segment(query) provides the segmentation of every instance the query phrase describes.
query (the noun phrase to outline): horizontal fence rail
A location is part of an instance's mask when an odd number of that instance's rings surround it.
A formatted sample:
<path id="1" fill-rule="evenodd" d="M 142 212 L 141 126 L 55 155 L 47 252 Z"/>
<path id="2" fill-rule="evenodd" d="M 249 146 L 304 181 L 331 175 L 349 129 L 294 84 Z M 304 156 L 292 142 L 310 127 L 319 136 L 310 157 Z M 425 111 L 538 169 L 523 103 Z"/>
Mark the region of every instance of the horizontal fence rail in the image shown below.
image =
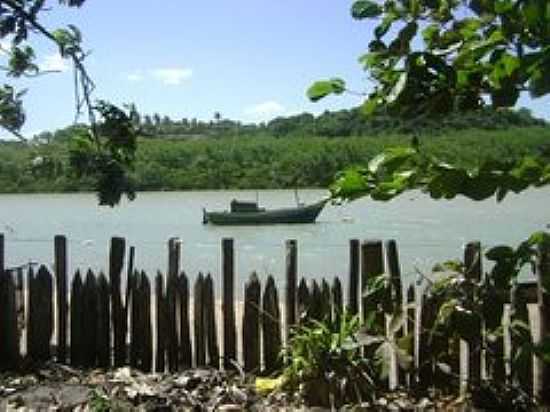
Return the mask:
<path id="1" fill-rule="evenodd" d="M 196 367 L 243 370 L 255 374 L 270 374 L 282 366 L 281 350 L 292 334 L 292 329 L 311 320 L 329 320 L 338 324 L 344 311 L 368 320 L 370 327 L 395 340 L 413 332 L 411 353 L 416 367 L 406 371 L 395 361 L 387 384 L 389 388 L 405 387 L 426 393 L 439 377 L 431 345 L 448 345 L 448 367 L 458 380 L 449 384 L 453 391 L 460 391 L 463 382 L 479 380 L 486 375 L 504 383 L 514 378 L 527 393 L 539 395 L 546 402 L 550 396 L 550 367 L 534 358 L 521 370 L 513 371 L 506 367 L 505 345 L 513 354 L 521 343 L 507 335 L 483 343 L 483 328 L 493 328 L 500 325 L 476 325 L 467 351 L 461 351 L 458 342 L 435 342 L 429 332 L 436 321 L 436 306 L 423 290 L 413 284 L 403 286 L 396 241 L 350 240 L 347 282 L 338 277 L 332 279 L 316 278 L 309 281 L 299 275 L 298 245 L 294 239 L 285 243 L 286 274 L 285 295 L 281 297 L 273 275 L 262 279 L 253 272 L 243 286 L 244 303 L 236 301 L 235 254 L 233 239 L 222 239 L 221 278 L 200 272 L 193 282 L 180 267 L 182 253 L 180 240 L 174 237 L 168 241 L 168 272 L 150 276 L 134 267 L 135 248 L 127 248 L 125 239 L 116 237 L 111 240 L 108 273 L 76 270 L 70 282 L 66 236 L 55 236 L 53 273 L 45 266 L 11 269 L 5 268 L 5 237 L 0 233 L 0 371 L 17 370 L 25 358 L 34 362 L 55 361 L 82 368 L 107 368 L 128 365 L 146 372 L 174 372 Z M 550 295 L 543 285 L 543 278 L 550 277 L 550 251 L 541 248 L 536 270 L 539 282 L 522 283 L 510 291 L 508 302 L 501 304 L 510 308 L 510 321 L 519 320 L 539 329 L 531 338 L 548 336 L 550 332 Z M 470 242 L 464 252 L 465 277 L 480 280 L 483 273 L 480 242 Z M 384 301 L 373 301 L 362 293 L 370 280 L 382 273 L 388 273 L 391 291 Z M 391 326 L 385 316 L 388 306 L 407 315 L 401 326 Z M 490 363 L 484 358 L 484 350 L 495 354 Z M 528 307 L 537 304 L 535 319 Z"/>

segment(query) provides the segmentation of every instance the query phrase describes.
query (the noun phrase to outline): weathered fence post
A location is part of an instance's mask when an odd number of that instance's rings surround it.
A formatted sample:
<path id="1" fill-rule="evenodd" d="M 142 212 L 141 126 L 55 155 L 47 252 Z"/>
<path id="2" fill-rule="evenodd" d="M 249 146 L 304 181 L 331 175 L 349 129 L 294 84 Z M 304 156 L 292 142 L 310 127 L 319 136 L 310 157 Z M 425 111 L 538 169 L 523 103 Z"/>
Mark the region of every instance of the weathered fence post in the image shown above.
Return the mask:
<path id="1" fill-rule="evenodd" d="M 407 316 L 407 334 L 411 340 L 411 354 L 413 361 L 412 367 L 413 372 L 409 372 L 407 376 L 407 383 L 410 389 L 414 389 L 417 384 L 417 366 L 415 362 L 417 358 L 416 341 L 416 297 L 415 293 L 416 293 L 415 287 L 412 283 L 408 288 L 407 293 L 407 308 L 406 312 Z"/>
<path id="2" fill-rule="evenodd" d="M 475 326 L 477 333 L 472 333 L 473 337 L 469 343 L 468 348 L 468 380 L 469 384 L 478 384 L 481 380 L 481 371 L 482 337 L 482 327 L 481 322 Z M 466 245 L 464 255 L 465 274 L 466 278 L 474 282 L 478 282 L 481 280 L 482 272 L 481 246 L 480 242 L 471 242 Z M 475 296 L 471 296 L 472 300 L 476 298 Z"/>
<path id="3" fill-rule="evenodd" d="M 178 281 L 179 285 L 180 307 L 180 359 L 182 368 L 185 369 L 191 368 L 192 364 L 192 358 L 191 335 L 190 331 L 189 306 L 189 282 L 185 273 L 181 271 Z"/>
<path id="4" fill-rule="evenodd" d="M 321 316 L 321 320 L 330 323 L 332 322 L 332 309 L 331 290 L 328 282 L 323 277 L 321 284 L 321 293 L 322 305 L 320 306 L 322 315 Z"/>
<path id="5" fill-rule="evenodd" d="M 130 340 L 129 365 L 133 368 L 138 368 L 141 349 L 141 341 L 140 337 L 142 324 L 141 325 L 140 290 L 140 283 L 141 279 L 139 273 L 135 272 L 128 272 L 127 277 L 126 299 L 126 303 L 125 303 L 129 318 L 128 327 Z"/>
<path id="6" fill-rule="evenodd" d="M 236 332 L 234 298 L 234 273 L 235 269 L 234 262 L 234 243 L 232 238 L 224 238 L 222 241 L 222 266 L 223 298 L 222 302 L 223 306 L 223 324 L 224 346 L 224 370 L 235 369 L 234 363 L 237 359 L 236 346 Z"/>
<path id="7" fill-rule="evenodd" d="M 244 365 L 245 372 L 258 372 L 260 365 L 260 316 L 259 312 L 261 293 L 261 286 L 257 275 L 254 271 L 250 277 L 249 281 L 245 285 L 245 296 L 242 334 Z"/>
<path id="8" fill-rule="evenodd" d="M 176 312 L 177 314 L 177 276 L 168 275 L 166 286 L 165 304 L 166 314 L 166 338 L 168 365 L 168 370 L 171 372 L 176 372 L 178 368 L 178 344 L 177 321 Z"/>
<path id="9" fill-rule="evenodd" d="M 281 332 L 281 320 L 278 295 L 276 286 L 273 277 L 270 275 L 267 280 L 262 301 L 262 337 L 265 371 L 266 374 L 270 374 L 279 368 L 280 364 L 280 359 L 279 355 L 281 350 L 282 341 Z"/>
<path id="10" fill-rule="evenodd" d="M 19 337 L 17 319 L 16 296 L 14 279 L 12 273 L 4 270 L 0 272 L 0 351 L 0 371 L 5 371 L 17 368 L 20 359 L 19 342 Z"/>
<path id="11" fill-rule="evenodd" d="M 32 347 L 34 342 L 34 338 L 35 332 L 34 330 L 35 322 L 32 320 L 35 315 L 33 311 L 35 307 L 32 302 L 36 300 L 35 295 L 36 294 L 35 275 L 33 267 L 30 264 L 27 271 L 28 302 L 27 327 L 26 353 L 29 358 L 34 351 Z"/>
<path id="12" fill-rule="evenodd" d="M 50 359 L 50 342 L 53 330 L 53 282 L 52 277 L 47 268 L 41 265 L 36 276 L 30 276 L 29 289 L 29 327 L 32 332 L 30 337 L 28 337 L 29 357 L 33 360 L 39 362 L 43 362 Z"/>
<path id="13" fill-rule="evenodd" d="M 351 315 L 355 315 L 359 313 L 359 298 L 360 290 L 359 292 L 360 272 L 360 241 L 357 239 L 351 239 L 349 243 L 349 274 L 348 297 L 348 310 Z"/>
<path id="14" fill-rule="evenodd" d="M 208 365 L 213 368 L 218 369 L 220 365 L 219 347 L 218 344 L 216 320 L 215 315 L 215 297 L 213 279 L 210 272 L 205 279 L 203 293 L 203 309 L 204 313 L 203 315 L 205 330 L 206 347 L 208 354 Z"/>
<path id="15" fill-rule="evenodd" d="M 421 395 L 425 395 L 434 383 L 434 358 L 432 352 L 432 336 L 431 331 L 437 315 L 437 306 L 434 301 L 434 299 L 429 296 L 427 292 L 424 292 L 421 297 L 420 318 L 420 324 L 418 356 L 418 385 L 414 388 L 418 391 L 417 396 Z"/>
<path id="16" fill-rule="evenodd" d="M 205 281 L 202 273 L 199 274 L 195 282 L 194 291 L 194 338 L 195 346 L 194 344 L 195 356 L 195 366 L 200 367 L 205 366 L 206 361 L 205 348 L 205 324 L 203 304 Z"/>
<path id="17" fill-rule="evenodd" d="M 285 336 L 287 342 L 289 339 L 292 327 L 297 324 L 297 308 L 296 304 L 297 290 L 297 240 L 286 240 L 285 245 L 286 255 L 285 259 L 286 269 L 286 288 L 285 305 L 286 325 Z"/>
<path id="18" fill-rule="evenodd" d="M 310 296 L 307 284 L 305 278 L 302 277 L 299 284 L 297 294 L 297 303 L 298 321 L 301 323 L 305 321 L 309 311 L 310 300 Z"/>
<path id="19" fill-rule="evenodd" d="M 144 372 L 152 372 L 152 359 L 153 355 L 152 340 L 151 313 L 151 287 L 149 279 L 145 273 L 146 272 L 141 272 L 140 287 L 140 319 L 142 324 L 140 330 L 142 331 L 141 342 L 141 367 Z"/>
<path id="20" fill-rule="evenodd" d="M 136 276 L 135 269 L 135 247 L 130 245 L 127 264 L 126 277 L 126 289 L 124 307 L 124 314 L 126 321 L 127 336 L 131 339 L 130 325 L 129 323 L 132 316 L 130 312 L 133 304 L 132 301 L 133 300 L 132 291 L 130 286 L 132 277 Z"/>
<path id="21" fill-rule="evenodd" d="M 155 371 L 161 373 L 165 373 L 166 338 L 167 329 L 166 303 L 164 288 L 164 283 L 162 273 L 158 272 L 155 278 L 156 311 L 156 319 L 157 337 Z"/>
<path id="22" fill-rule="evenodd" d="M 124 263 L 125 247 L 125 238 L 113 237 L 111 241 L 109 261 L 109 277 L 111 289 L 112 317 L 112 324 L 114 339 L 114 367 L 122 367 L 126 362 L 126 346 L 127 324 L 127 318 L 122 304 L 121 293 L 121 276 Z"/>
<path id="23" fill-rule="evenodd" d="M 68 312 L 67 301 L 67 240 L 65 236 L 61 235 L 57 235 L 54 239 L 55 273 L 57 296 L 57 351 L 56 356 L 59 363 L 66 363 L 67 328 L 67 316 Z"/>
<path id="24" fill-rule="evenodd" d="M 97 280 L 97 339 L 97 366 L 103 368 L 108 368 L 110 365 L 110 315 L 109 286 L 105 273 L 101 272 Z"/>
<path id="25" fill-rule="evenodd" d="M 24 282 L 24 276 L 23 267 L 18 267 L 16 275 L 16 307 L 18 331 L 20 340 L 26 328 L 26 292 Z"/>
<path id="26" fill-rule="evenodd" d="M 511 363 L 511 369 L 512 383 L 520 386 L 529 396 L 533 396 L 533 356 L 530 354 L 519 354 L 533 343 L 529 321 L 528 304 L 531 303 L 529 297 L 534 295 L 537 302 L 537 283 L 524 283 L 522 284 L 517 284 L 511 292 L 511 323 L 520 322 L 526 326 L 527 329 L 519 328 L 511 333 L 511 350 L 510 348 L 511 359 L 516 360 Z"/>
<path id="27" fill-rule="evenodd" d="M 20 355 L 19 350 L 19 336 L 17 324 L 17 311 L 15 285 L 12 273 L 7 271 L 5 267 L 5 241 L 4 234 L 0 232 L 0 370 L 7 370 L 15 368 L 18 363 Z"/>
<path id="28" fill-rule="evenodd" d="M 384 273 L 383 245 L 381 240 L 367 240 L 362 243 L 361 248 L 361 295 L 363 296 L 362 301 L 362 317 L 364 321 L 368 319 L 369 313 L 374 311 L 376 313 L 374 325 L 378 332 L 382 332 L 385 331 L 385 321 L 384 312 L 378 308 L 378 303 L 371 300 L 364 296 L 369 280 L 379 275 Z"/>
<path id="29" fill-rule="evenodd" d="M 134 269 L 135 261 L 135 246 L 130 246 L 129 251 L 128 263 L 127 272 L 127 276 L 130 276 L 134 274 L 135 268 Z"/>
<path id="30" fill-rule="evenodd" d="M 130 365 L 145 372 L 150 372 L 152 369 L 152 343 L 151 320 L 151 289 L 149 280 L 145 272 L 139 273 L 136 271 L 128 276 L 128 287 L 131 295 L 130 306 L 126 305 L 131 317 L 130 328 L 131 349 L 130 354 Z"/>
<path id="31" fill-rule="evenodd" d="M 70 308 L 70 355 L 71 365 L 75 367 L 83 366 L 83 329 L 85 328 L 83 315 L 84 311 L 83 302 L 83 285 L 80 271 L 77 270 L 73 278 L 71 287 Z"/>
<path id="32" fill-rule="evenodd" d="M 317 281 L 313 278 L 310 283 L 310 295 L 308 315 L 308 319 L 314 319 L 320 321 L 323 315 L 323 301 L 322 292 Z"/>
<path id="33" fill-rule="evenodd" d="M 88 368 L 92 368 L 96 366 L 97 329 L 98 322 L 97 317 L 97 309 L 98 305 L 97 300 L 98 295 L 96 279 L 94 273 L 90 270 L 88 270 L 84 284 L 83 291 L 83 303 L 84 307 L 83 316 L 83 321 L 84 325 L 83 332 L 84 358 L 84 367 Z"/>
<path id="34" fill-rule="evenodd" d="M 339 278 L 335 276 L 331 292 L 332 298 L 333 318 L 336 324 L 336 325 L 340 326 L 341 319 L 343 312 L 343 294 L 341 282 Z"/>
<path id="35" fill-rule="evenodd" d="M 178 285 L 177 278 L 179 271 L 181 251 L 181 241 L 177 238 L 171 238 L 168 243 L 169 254 L 168 255 L 168 273 L 166 294 L 168 315 L 167 317 L 168 323 L 168 367 L 171 372 L 177 371 L 178 367 L 178 343 L 177 320 L 177 313 L 179 312 L 178 303 Z"/>
<path id="36" fill-rule="evenodd" d="M 391 299 L 393 303 L 393 307 L 392 316 L 400 316 L 403 312 L 403 295 L 401 275 L 397 246 L 396 241 L 392 239 L 386 242 L 385 246 L 388 271 L 392 287 L 391 288 Z M 397 376 L 397 383 L 404 385 L 406 382 L 404 369 L 400 368 L 396 358 L 394 366 Z M 394 335 L 391 339 L 399 339 L 403 337 L 403 324 L 398 329 L 393 331 Z"/>
<path id="37" fill-rule="evenodd" d="M 5 237 L 3 233 L 0 233 L 0 275 L 4 273 L 5 269 Z"/>
<path id="38" fill-rule="evenodd" d="M 538 254 L 537 270 L 538 294 L 538 305 L 540 328 L 540 340 L 550 339 L 550 245 L 546 242 L 539 245 Z M 539 387 L 541 389 L 539 393 L 543 404 L 550 404 L 550 363 L 539 361 L 539 368 L 540 372 Z"/>

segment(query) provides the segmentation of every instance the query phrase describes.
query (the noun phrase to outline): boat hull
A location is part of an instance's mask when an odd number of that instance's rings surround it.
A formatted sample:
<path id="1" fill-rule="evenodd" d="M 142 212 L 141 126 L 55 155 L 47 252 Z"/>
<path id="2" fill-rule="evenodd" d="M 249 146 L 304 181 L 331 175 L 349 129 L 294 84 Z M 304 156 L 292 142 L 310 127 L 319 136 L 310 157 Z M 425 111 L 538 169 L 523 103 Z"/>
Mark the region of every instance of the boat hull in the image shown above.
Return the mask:
<path id="1" fill-rule="evenodd" d="M 203 223 L 219 225 L 252 225 L 275 224 L 299 224 L 314 223 L 327 201 L 323 201 L 318 203 L 296 208 L 285 208 L 269 210 L 261 210 L 254 212 L 212 212 L 204 211 Z"/>

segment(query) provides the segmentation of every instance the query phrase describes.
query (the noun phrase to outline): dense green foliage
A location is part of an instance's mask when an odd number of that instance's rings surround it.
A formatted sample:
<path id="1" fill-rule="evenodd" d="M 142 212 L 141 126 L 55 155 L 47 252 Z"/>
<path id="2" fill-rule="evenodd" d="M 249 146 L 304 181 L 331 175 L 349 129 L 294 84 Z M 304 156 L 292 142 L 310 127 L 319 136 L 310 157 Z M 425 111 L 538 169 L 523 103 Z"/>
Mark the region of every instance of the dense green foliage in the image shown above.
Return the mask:
<path id="1" fill-rule="evenodd" d="M 488 130 L 505 129 L 511 127 L 542 126 L 546 125 L 545 121 L 533 117 L 528 109 L 512 110 L 497 110 L 486 108 L 466 113 L 456 112 L 450 113 L 445 116 L 403 120 L 397 117 L 381 113 L 368 117 L 363 114 L 359 108 L 335 111 L 327 111 L 317 116 L 308 113 L 276 118 L 266 123 L 254 124 L 244 124 L 238 121 L 223 118 L 219 112 L 214 113 L 214 119 L 209 121 L 183 118 L 178 120 L 158 114 L 140 114 L 134 105 L 129 105 L 130 117 L 135 127 L 141 129 L 142 136 L 152 138 L 190 138 L 215 137 L 232 135 L 264 137 L 269 136 L 278 137 L 315 136 L 334 137 L 379 135 L 411 133 L 422 134 L 438 134 L 463 128 Z M 72 137 L 65 131 L 60 131 L 54 134 L 46 132 L 37 137 L 42 140 L 65 139 Z"/>
<path id="2" fill-rule="evenodd" d="M 295 391 L 300 390 L 307 404 L 312 405 L 335 406 L 339 407 L 347 403 L 369 401 L 375 398 L 376 390 L 376 370 L 373 360 L 362 356 L 357 356 L 358 351 L 362 346 L 358 338 L 361 322 L 357 316 L 353 316 L 343 313 L 337 322 L 326 321 L 320 322 L 314 320 L 293 330 L 293 334 L 290 339 L 290 343 L 283 352 L 283 356 L 288 360 L 283 372 L 285 389 Z"/>
<path id="3" fill-rule="evenodd" d="M 376 20 L 368 52 L 358 59 L 375 85 L 366 96 L 361 112 L 369 116 L 385 113 L 414 123 L 421 119 L 441 118 L 455 113 L 468 113 L 488 105 L 495 109 L 515 106 L 522 92 L 528 92 L 533 99 L 550 93 L 550 9 L 546 0 L 501 0 L 497 2 L 480 0 L 355 0 L 350 13 L 355 20 Z M 506 161 L 489 159 L 472 168 L 453 162 L 446 162 L 419 149 L 417 131 L 413 128 L 412 147 L 393 148 L 381 154 L 365 169 L 349 169 L 341 173 L 331 188 L 334 197 L 349 199 L 365 196 L 378 200 L 388 200 L 408 190 L 421 189 L 434 198 L 452 198 L 461 194 L 475 201 L 495 196 L 500 202 L 509 191 L 518 193 L 531 186 L 542 186 L 550 183 L 550 168 L 547 157 L 531 156 Z M 314 83 L 306 92 L 313 102 L 332 94 L 341 94 L 348 91 L 342 79 L 332 78 Z"/>
<path id="4" fill-rule="evenodd" d="M 364 166 L 381 151 L 392 146 L 405 144 L 411 139 L 407 135 L 388 132 L 380 135 L 340 137 L 317 137 L 294 135 L 281 138 L 269 137 L 265 130 L 259 130 L 258 135 L 230 134 L 207 138 L 140 138 L 134 169 L 130 176 L 137 190 L 184 190 L 191 189 L 326 187 L 332 182 L 337 171 L 350 166 Z M 71 136 L 83 130 L 77 126 L 56 132 L 49 137 L 43 134 L 31 145 L 17 142 L 0 143 L 0 193 L 95 191 L 95 180 L 85 176 L 78 178 L 69 166 L 69 149 L 75 141 Z M 549 153 L 550 128 L 539 126 L 494 130 L 468 129 L 426 135 L 422 140 L 422 147 L 425 152 L 468 167 L 474 167 L 487 158 L 504 160 L 530 154 Z"/>
<path id="5" fill-rule="evenodd" d="M 550 9 L 546 0 L 502 0 L 496 1 L 474 0 L 355 0 L 351 9 L 353 19 L 375 21 L 376 25 L 368 51 L 358 59 L 375 84 L 362 108 L 368 115 L 381 108 L 399 116 L 410 117 L 474 110 L 485 105 L 488 100 L 493 107 L 514 107 L 522 91 L 528 91 L 532 97 L 540 97 L 550 92 Z M 334 78 L 315 83 L 307 92 L 313 101 L 332 93 L 341 94 L 346 91 L 346 83 L 340 79 Z"/>

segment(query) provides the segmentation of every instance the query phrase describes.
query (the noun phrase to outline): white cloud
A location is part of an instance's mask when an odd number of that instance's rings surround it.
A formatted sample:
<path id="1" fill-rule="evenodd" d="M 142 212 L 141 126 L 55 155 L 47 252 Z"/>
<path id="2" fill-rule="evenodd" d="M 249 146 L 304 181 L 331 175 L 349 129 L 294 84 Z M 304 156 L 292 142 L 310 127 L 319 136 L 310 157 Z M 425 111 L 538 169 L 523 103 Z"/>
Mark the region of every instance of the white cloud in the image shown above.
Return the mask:
<path id="1" fill-rule="evenodd" d="M 167 85 L 179 85 L 185 80 L 191 77 L 193 73 L 192 69 L 184 68 L 175 68 L 161 68 L 152 70 L 151 73 L 153 77 L 159 80 L 163 83 Z"/>
<path id="2" fill-rule="evenodd" d="M 69 70 L 70 66 L 67 60 L 61 57 L 60 53 L 53 53 L 45 56 L 43 60 L 39 65 L 40 69 L 43 71 L 50 71 L 65 72 Z"/>
<path id="3" fill-rule="evenodd" d="M 244 111 L 244 113 L 249 116 L 259 117 L 263 118 L 264 117 L 276 116 L 275 115 L 284 113 L 285 109 L 283 105 L 275 101 L 267 101 L 248 107 Z"/>
<path id="4" fill-rule="evenodd" d="M 139 82 L 143 80 L 144 78 L 144 77 L 141 71 L 136 71 L 126 75 L 126 79 L 129 81 L 134 82 Z"/>

